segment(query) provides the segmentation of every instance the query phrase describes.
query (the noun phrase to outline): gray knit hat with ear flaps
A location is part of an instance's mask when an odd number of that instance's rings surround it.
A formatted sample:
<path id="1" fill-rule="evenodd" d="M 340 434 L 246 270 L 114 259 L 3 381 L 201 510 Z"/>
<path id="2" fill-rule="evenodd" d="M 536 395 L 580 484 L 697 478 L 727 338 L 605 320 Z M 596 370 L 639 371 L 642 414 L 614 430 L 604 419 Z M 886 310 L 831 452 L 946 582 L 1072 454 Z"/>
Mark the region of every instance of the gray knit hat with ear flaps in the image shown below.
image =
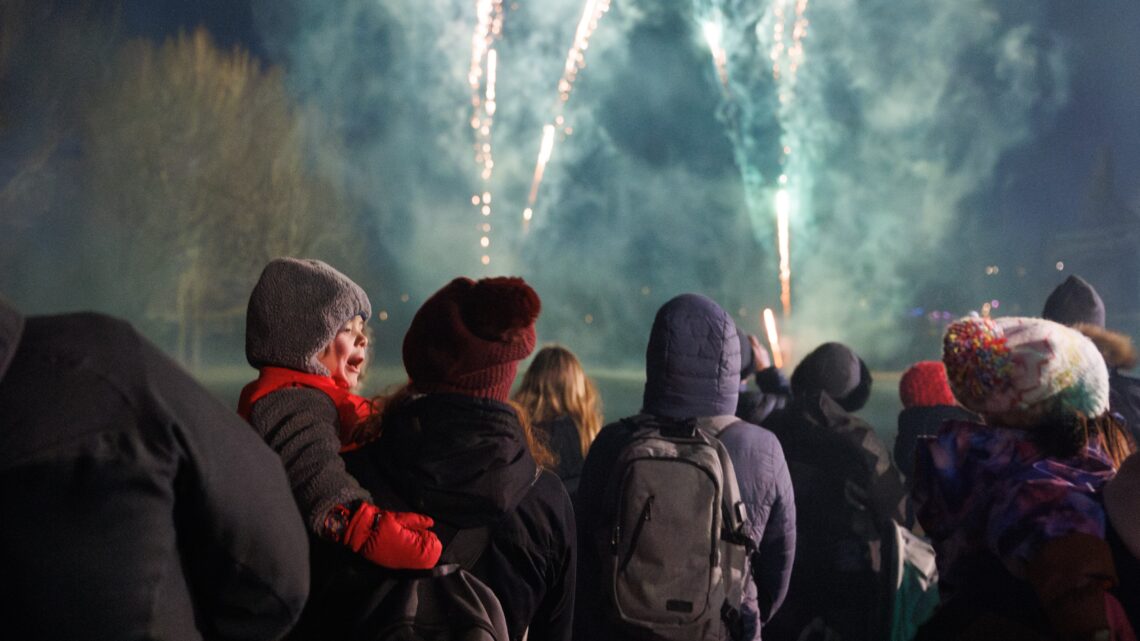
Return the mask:
<path id="1" fill-rule="evenodd" d="M 246 358 L 252 367 L 277 366 L 320 375 L 330 375 L 329 370 L 317 360 L 318 353 L 330 343 L 344 324 L 359 314 L 366 322 L 371 314 L 371 303 L 364 291 L 350 279 L 324 262 L 312 259 L 278 258 L 271 261 L 264 269 L 250 296 L 246 324 Z"/>

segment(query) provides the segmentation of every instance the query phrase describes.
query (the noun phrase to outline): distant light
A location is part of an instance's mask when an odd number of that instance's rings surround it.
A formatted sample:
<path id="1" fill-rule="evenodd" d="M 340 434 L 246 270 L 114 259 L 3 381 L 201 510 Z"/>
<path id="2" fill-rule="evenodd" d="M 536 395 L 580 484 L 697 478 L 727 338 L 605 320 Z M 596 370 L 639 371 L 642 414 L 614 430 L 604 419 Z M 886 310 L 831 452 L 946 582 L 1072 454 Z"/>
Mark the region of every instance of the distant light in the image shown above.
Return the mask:
<path id="1" fill-rule="evenodd" d="M 742 318 L 748 317 L 747 316 L 748 310 L 744 307 L 740 307 L 738 310 L 738 315 Z"/>
<path id="2" fill-rule="evenodd" d="M 523 214 L 523 218 L 525 221 L 529 221 L 533 218 L 533 213 L 532 209 L 528 207 L 524 209 Z"/>
<path id="3" fill-rule="evenodd" d="M 472 204 L 472 205 L 477 206 L 480 204 L 480 197 L 477 195 L 473 195 L 471 200 Z"/>
<path id="4" fill-rule="evenodd" d="M 1063 261 L 1058 261 L 1055 266 L 1057 271 L 1063 271 L 1065 266 Z"/>
<path id="5" fill-rule="evenodd" d="M 491 193 L 489 192 L 484 192 L 482 196 L 482 202 L 485 204 L 489 204 L 491 201 Z"/>
<path id="6" fill-rule="evenodd" d="M 584 317 L 584 322 L 587 324 L 592 324 L 594 320 L 594 318 L 592 314 L 586 314 Z"/>
<path id="7" fill-rule="evenodd" d="M 484 205 L 481 211 L 483 216 L 489 216 L 491 213 L 491 209 L 489 205 Z"/>
<path id="8" fill-rule="evenodd" d="M 490 256 L 488 255 L 484 255 L 481 257 L 481 261 L 483 265 L 489 265 L 490 261 Z"/>
<path id="9" fill-rule="evenodd" d="M 481 230 L 485 232 L 489 232 L 491 231 L 491 227 L 490 223 L 484 223 L 481 228 L 483 229 Z"/>
<path id="10" fill-rule="evenodd" d="M 389 316 L 388 312 L 385 310 L 381 310 L 378 314 L 378 318 L 380 321 L 384 321 L 388 320 Z"/>
<path id="11" fill-rule="evenodd" d="M 781 173 L 778 180 L 779 184 L 783 185 L 787 184 L 788 180 L 787 176 L 782 174 Z"/>
<path id="12" fill-rule="evenodd" d="M 915 307 L 910 311 L 910 315 L 917 318 L 923 316 L 925 312 L 924 308 L 920 307 Z"/>
<path id="13" fill-rule="evenodd" d="M 480 240 L 480 245 L 485 248 L 489 246 L 490 242 L 490 240 L 487 236 L 483 236 Z"/>
<path id="14" fill-rule="evenodd" d="M 990 302 L 992 308 L 997 310 L 1000 306 L 1000 301 L 996 299 L 995 299 Z"/>
<path id="15" fill-rule="evenodd" d="M 640 291 L 643 296 L 647 296 L 651 294 L 651 289 L 650 287 L 646 285 L 647 286 L 642 286 Z"/>
<path id="16" fill-rule="evenodd" d="M 402 293 L 400 297 L 401 302 L 408 302 L 410 299 L 410 295 L 406 293 Z"/>

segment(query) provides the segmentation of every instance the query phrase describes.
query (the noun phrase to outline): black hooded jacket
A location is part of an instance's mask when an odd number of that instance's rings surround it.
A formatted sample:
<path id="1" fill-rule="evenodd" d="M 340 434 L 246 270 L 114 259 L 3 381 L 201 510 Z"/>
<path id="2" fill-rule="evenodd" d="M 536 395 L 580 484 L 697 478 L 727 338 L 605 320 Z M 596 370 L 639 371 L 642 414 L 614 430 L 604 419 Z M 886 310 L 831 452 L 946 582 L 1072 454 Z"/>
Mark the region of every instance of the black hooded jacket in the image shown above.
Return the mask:
<path id="1" fill-rule="evenodd" d="M 385 417 L 382 435 L 377 441 L 345 457 L 350 472 L 383 504 L 383 497 L 395 491 L 402 503 L 393 507 L 425 513 L 437 521 L 436 529 L 445 543 L 456 527 L 490 526 L 490 542 L 471 572 L 490 586 L 502 604 L 512 639 L 522 639 L 525 630 L 530 641 L 567 640 L 571 634 L 575 578 L 575 523 L 571 504 L 563 485 L 553 473 L 536 468 L 514 409 L 501 402 L 450 394 L 434 394 L 417 397 Z"/>
<path id="2" fill-rule="evenodd" d="M 249 426 L 123 321 L 92 313 L 27 318 L 21 335 L 15 312 L 0 300 L 0 514 L 0 612 L 6 638 L 199 640 L 204 639 L 277 639 L 296 621 L 308 592 L 305 532 L 279 459 Z"/>

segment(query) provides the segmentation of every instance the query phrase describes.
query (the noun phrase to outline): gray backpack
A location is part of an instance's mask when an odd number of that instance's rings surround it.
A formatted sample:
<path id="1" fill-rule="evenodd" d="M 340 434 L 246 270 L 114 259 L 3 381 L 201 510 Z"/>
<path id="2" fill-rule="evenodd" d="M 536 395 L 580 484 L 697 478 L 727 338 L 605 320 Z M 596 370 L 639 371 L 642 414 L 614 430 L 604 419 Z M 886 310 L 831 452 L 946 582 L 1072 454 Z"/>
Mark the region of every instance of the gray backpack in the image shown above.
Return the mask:
<path id="1" fill-rule="evenodd" d="M 604 492 L 603 513 L 610 519 L 609 541 L 597 541 L 602 562 L 603 600 L 606 604 L 611 625 L 631 638 L 666 641 L 730 640 L 741 636 L 740 608 L 753 545 L 747 535 L 747 516 L 729 455 L 717 436 L 696 425 L 696 420 L 674 421 L 641 414 L 621 422 L 630 438 L 619 454 Z"/>

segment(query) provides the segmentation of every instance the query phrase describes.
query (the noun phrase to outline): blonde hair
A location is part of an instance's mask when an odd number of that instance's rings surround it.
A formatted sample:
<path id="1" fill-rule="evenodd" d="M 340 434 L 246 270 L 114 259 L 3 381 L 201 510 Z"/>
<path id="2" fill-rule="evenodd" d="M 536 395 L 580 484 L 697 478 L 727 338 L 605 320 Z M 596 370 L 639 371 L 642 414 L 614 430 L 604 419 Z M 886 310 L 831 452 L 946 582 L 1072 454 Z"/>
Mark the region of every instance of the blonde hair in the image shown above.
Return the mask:
<path id="1" fill-rule="evenodd" d="M 593 382 L 585 373 L 577 357 L 567 349 L 559 345 L 548 345 L 537 352 L 513 398 L 535 422 L 547 422 L 563 416 L 570 416 L 577 427 L 581 451 L 583 457 L 602 426 L 602 404 Z"/>

